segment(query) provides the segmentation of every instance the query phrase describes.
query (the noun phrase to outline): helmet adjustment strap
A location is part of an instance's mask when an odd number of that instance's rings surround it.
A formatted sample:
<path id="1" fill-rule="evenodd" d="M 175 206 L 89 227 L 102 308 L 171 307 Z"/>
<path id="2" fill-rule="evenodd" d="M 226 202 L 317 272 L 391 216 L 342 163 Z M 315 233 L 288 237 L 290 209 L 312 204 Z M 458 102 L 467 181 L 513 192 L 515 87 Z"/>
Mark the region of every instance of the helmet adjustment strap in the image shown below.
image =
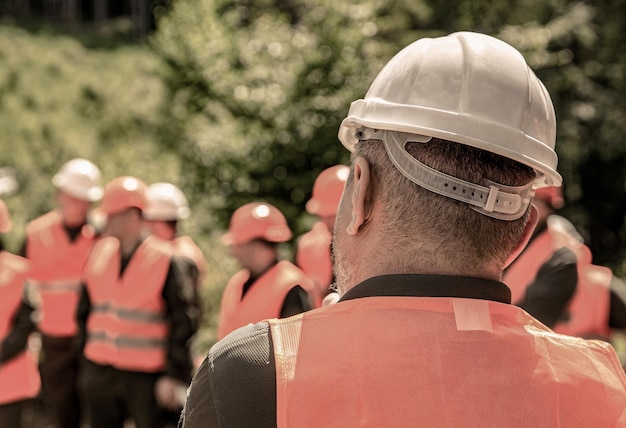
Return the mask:
<path id="1" fill-rule="evenodd" d="M 449 175 L 436 170 L 422 163 L 409 154 L 405 149 L 406 143 L 411 142 L 428 143 L 431 137 L 421 135 L 361 127 L 357 132 L 357 139 L 362 140 L 382 140 L 388 155 L 395 166 L 402 174 L 417 185 L 435 193 L 469 204 L 471 208 L 483 214 L 497 219 L 510 221 L 518 219 L 524 215 L 532 197 L 532 182 L 522 186 L 507 186 L 486 179 L 480 184 L 472 183 Z"/>

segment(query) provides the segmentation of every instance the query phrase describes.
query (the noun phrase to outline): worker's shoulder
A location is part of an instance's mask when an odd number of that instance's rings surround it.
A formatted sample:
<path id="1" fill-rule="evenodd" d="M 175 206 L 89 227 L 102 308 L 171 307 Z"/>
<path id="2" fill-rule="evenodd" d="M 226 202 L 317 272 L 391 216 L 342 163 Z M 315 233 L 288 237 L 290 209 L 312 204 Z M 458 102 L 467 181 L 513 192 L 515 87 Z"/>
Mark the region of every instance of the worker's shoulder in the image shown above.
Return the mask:
<path id="1" fill-rule="evenodd" d="M 273 364 L 273 354 L 269 326 L 267 322 L 263 321 L 255 324 L 249 324 L 232 332 L 214 345 L 209 352 L 207 358 L 214 367 L 220 367 L 221 369 L 236 366 L 239 371 L 244 367 L 248 366 L 252 368 L 259 366 L 265 367 L 269 364 Z"/>
<path id="2" fill-rule="evenodd" d="M 54 225 L 60 224 L 62 218 L 60 214 L 57 210 L 53 210 L 38 217 L 30 221 L 26 226 L 27 234 L 35 233 L 48 228 Z"/>

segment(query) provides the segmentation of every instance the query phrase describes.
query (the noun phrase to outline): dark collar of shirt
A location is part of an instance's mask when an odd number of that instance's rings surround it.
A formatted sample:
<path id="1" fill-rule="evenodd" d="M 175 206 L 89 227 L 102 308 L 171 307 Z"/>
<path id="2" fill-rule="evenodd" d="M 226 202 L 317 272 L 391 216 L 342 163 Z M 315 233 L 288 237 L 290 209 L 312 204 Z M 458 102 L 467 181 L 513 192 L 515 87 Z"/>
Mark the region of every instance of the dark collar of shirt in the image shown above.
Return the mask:
<path id="1" fill-rule="evenodd" d="M 370 278 L 358 284 L 347 292 L 341 297 L 340 301 L 350 300 L 360 298 L 379 296 L 431 297 L 443 297 L 470 298 L 488 300 L 511 304 L 511 291 L 504 283 L 492 280 L 469 277 L 441 275 L 411 274 L 390 274 Z"/>

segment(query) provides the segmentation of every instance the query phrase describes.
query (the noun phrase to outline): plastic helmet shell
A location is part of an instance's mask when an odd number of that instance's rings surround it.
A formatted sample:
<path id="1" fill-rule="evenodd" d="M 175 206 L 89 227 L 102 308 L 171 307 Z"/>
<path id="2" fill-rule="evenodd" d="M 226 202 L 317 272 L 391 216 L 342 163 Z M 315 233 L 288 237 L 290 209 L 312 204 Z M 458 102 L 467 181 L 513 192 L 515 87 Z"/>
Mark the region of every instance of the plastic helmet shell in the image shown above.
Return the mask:
<path id="1" fill-rule="evenodd" d="M 148 202 L 142 216 L 147 220 L 164 221 L 182 220 L 189 217 L 190 211 L 187 199 L 182 191 L 176 186 L 170 183 L 161 182 L 152 184 L 147 188 L 147 196 Z"/>
<path id="2" fill-rule="evenodd" d="M 335 215 L 344 190 L 349 173 L 349 167 L 342 165 L 335 165 L 324 170 L 319 174 L 315 181 L 312 192 L 312 196 L 305 206 L 308 213 L 323 217 Z"/>
<path id="3" fill-rule="evenodd" d="M 77 158 L 69 161 L 62 165 L 57 174 L 55 174 L 52 180 L 54 186 L 60 190 L 74 197 L 79 199 L 93 202 L 101 199 L 103 195 L 103 190 L 101 186 L 101 174 L 99 168 L 89 160 Z"/>
<path id="4" fill-rule="evenodd" d="M 225 244 L 230 245 L 244 244 L 256 239 L 260 239 L 272 242 L 286 242 L 292 237 L 292 233 L 288 226 L 285 218 L 279 209 L 270 204 L 262 202 L 251 202 L 240 207 L 232 214 L 228 232 L 222 236 L 222 240 Z"/>
<path id="5" fill-rule="evenodd" d="M 106 215 L 118 213 L 133 207 L 138 208 L 143 211 L 147 204 L 147 185 L 140 179 L 130 176 L 122 176 L 113 179 L 105 185 L 103 198 L 100 206 L 98 210 Z"/>
<path id="6" fill-rule="evenodd" d="M 457 32 L 444 37 L 420 39 L 406 47 L 390 60 L 374 80 L 365 97 L 352 103 L 347 117 L 340 126 L 339 139 L 351 152 L 357 140 L 356 133 L 360 127 L 404 132 L 449 140 L 498 154 L 532 167 L 537 173 L 536 187 L 561 184 L 562 178 L 556 170 L 557 156 L 555 152 L 556 126 L 555 112 L 547 90 L 528 65 L 520 52 L 505 42 L 487 35 L 469 32 Z"/>

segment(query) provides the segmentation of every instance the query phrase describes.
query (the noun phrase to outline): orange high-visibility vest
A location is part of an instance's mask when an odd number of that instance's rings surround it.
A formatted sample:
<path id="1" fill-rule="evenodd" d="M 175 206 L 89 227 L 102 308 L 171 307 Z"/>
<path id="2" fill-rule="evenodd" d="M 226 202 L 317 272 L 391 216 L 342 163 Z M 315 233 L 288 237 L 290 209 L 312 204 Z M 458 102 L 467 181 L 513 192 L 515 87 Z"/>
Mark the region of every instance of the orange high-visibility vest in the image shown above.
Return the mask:
<path id="1" fill-rule="evenodd" d="M 327 226 L 322 222 L 316 222 L 313 226 L 311 230 L 303 235 L 298 242 L 298 246 L 296 256 L 296 263 L 314 282 L 317 287 L 318 293 L 322 298 L 328 294 L 333 277 L 331 257 L 331 234 L 328 230 Z"/>
<path id="2" fill-rule="evenodd" d="M 250 277 L 249 271 L 244 269 L 234 275 L 227 284 L 222 297 L 218 330 L 218 339 L 222 338 L 237 328 L 269 318 L 278 318 L 286 297 L 290 290 L 299 285 L 310 295 L 314 293 L 315 287 L 311 279 L 306 276 L 299 268 L 287 261 L 280 261 L 260 277 L 248 290 L 242 300 L 243 286 Z"/>
<path id="3" fill-rule="evenodd" d="M 275 357 L 277 394 L 277 428 L 424 427 L 434 428 L 592 427 L 626 427 L 626 377 L 613 348 L 603 341 L 588 341 L 554 333 L 516 306 L 478 299 L 430 297 L 366 297 L 342 302 L 285 319 L 269 321 Z"/>
<path id="4" fill-rule="evenodd" d="M 24 284 L 29 267 L 29 262 L 23 258 L 1 250 L 0 255 L 0 348 L 9 334 L 12 327 L 13 318 L 19 309 L 22 301 L 24 290 Z M 12 359 L 0 364 L 0 405 L 35 397 L 38 393 L 40 388 L 40 379 L 35 355 L 31 352 L 24 350 Z"/>
<path id="5" fill-rule="evenodd" d="M 78 303 L 82 271 L 90 250 L 96 239 L 94 230 L 89 226 L 84 226 L 78 238 L 72 243 L 63 227 L 61 214 L 57 211 L 53 211 L 34 220 L 27 225 L 26 232 L 27 239 L 26 250 L 26 256 L 31 262 L 30 282 L 34 285 L 34 290 L 37 297 L 36 304 L 39 316 L 38 327 L 43 334 L 59 337 L 68 337 L 77 334 L 77 326 L 75 318 L 75 309 Z"/>
<path id="6" fill-rule="evenodd" d="M 85 282 L 90 298 L 92 309 L 87 322 L 87 340 L 84 351 L 85 358 L 102 365 L 110 365 L 119 369 L 140 372 L 159 372 L 166 366 L 166 343 L 169 329 L 165 314 L 165 303 L 162 296 L 162 292 L 170 264 L 170 254 L 159 244 L 155 242 L 159 238 L 149 237 L 140 244 L 121 277 L 119 276 L 121 257 L 118 239 L 108 236 L 96 244 L 89 259 L 85 272 Z"/>
<path id="7" fill-rule="evenodd" d="M 522 300 L 528 287 L 534 280 L 540 268 L 553 254 L 557 249 L 565 247 L 573 251 L 577 258 L 578 281 L 575 293 L 568 305 L 569 320 L 554 325 L 554 330 L 560 333 L 578 336 L 601 337 L 609 338 L 610 330 L 608 324 L 610 305 L 610 285 L 612 273 L 609 268 L 592 264 L 592 256 L 588 247 L 568 233 L 568 225 L 566 220 L 558 216 L 550 216 L 548 223 L 548 228 L 534 239 L 529 246 L 513 263 L 504 274 L 503 281 L 512 291 L 512 302 L 516 303 Z"/>

